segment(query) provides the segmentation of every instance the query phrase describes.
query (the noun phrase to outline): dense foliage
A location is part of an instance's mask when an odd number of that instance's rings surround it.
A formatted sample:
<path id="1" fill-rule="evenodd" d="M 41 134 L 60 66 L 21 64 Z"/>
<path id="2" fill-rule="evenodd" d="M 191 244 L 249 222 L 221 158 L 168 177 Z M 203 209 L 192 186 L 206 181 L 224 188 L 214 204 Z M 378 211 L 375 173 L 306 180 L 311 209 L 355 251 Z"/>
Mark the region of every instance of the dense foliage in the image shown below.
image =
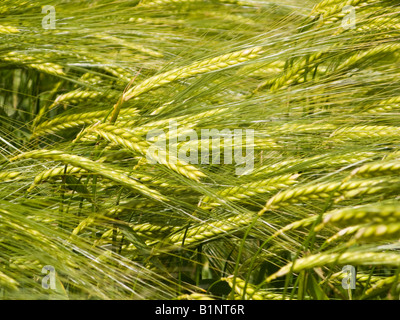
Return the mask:
<path id="1" fill-rule="evenodd" d="M 400 96 L 398 88 L 400 77 L 400 6 L 396 0 L 328 0 L 318 1 L 200 0 L 1 0 L 0 11 L 0 299 L 399 299 L 400 171 Z M 150 160 L 147 152 L 157 143 L 164 143 L 172 150 L 200 151 L 192 162 L 155 153 Z M 343 266 L 355 266 L 357 273 L 355 290 L 342 285 Z M 44 266 L 52 266 L 56 272 L 56 288 L 43 288 Z M 254 168 L 228 159 L 228 151 L 235 151 L 235 161 L 249 155 L 254 161 Z M 204 129 L 219 130 L 221 139 L 203 139 Z M 248 153 L 239 148 L 253 131 L 255 136 Z M 227 130 L 236 136 L 231 141 L 221 138 Z M 203 144 L 187 139 L 195 132 Z"/>

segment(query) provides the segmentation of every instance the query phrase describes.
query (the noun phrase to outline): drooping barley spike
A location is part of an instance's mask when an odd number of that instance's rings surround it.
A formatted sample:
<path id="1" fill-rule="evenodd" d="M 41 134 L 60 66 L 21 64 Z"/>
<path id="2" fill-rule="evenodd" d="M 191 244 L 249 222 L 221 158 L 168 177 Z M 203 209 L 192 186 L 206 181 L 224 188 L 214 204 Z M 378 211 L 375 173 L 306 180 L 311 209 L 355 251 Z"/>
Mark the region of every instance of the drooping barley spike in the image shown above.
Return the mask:
<path id="1" fill-rule="evenodd" d="M 245 66 L 238 70 L 238 73 L 243 74 L 249 73 L 247 74 L 250 76 L 261 77 L 265 78 L 267 76 L 276 75 L 283 71 L 284 70 L 285 62 L 283 61 L 277 60 L 279 61 L 273 61 L 267 64 L 263 63 L 265 64 L 259 65 L 255 70 L 255 65 L 247 66 Z"/>
<path id="2" fill-rule="evenodd" d="M 142 199 L 138 201 L 133 203 L 128 203 L 130 202 L 121 205 L 117 207 L 113 207 L 105 211 L 104 212 L 104 216 L 111 217 L 115 217 L 125 212 L 130 212 L 134 210 L 142 210 L 148 208 L 153 208 L 158 205 L 158 204 L 153 201 L 149 200 L 147 201 L 144 199 Z"/>
<path id="3" fill-rule="evenodd" d="M 249 283 L 246 284 L 245 280 L 238 278 L 235 279 L 235 283 L 233 286 L 233 276 L 221 278 L 222 281 L 226 281 L 235 293 L 237 293 L 239 298 L 247 300 L 249 299 L 254 300 L 284 300 L 282 294 L 274 293 L 259 289 L 257 290 L 255 286 Z M 291 298 L 287 297 L 284 299 L 288 300 Z"/>
<path id="4" fill-rule="evenodd" d="M 126 174 L 106 165 L 95 162 L 87 158 L 54 150 L 53 151 L 45 150 L 37 150 L 35 151 L 27 152 L 10 159 L 10 161 L 14 161 L 22 159 L 46 159 L 54 161 L 58 161 L 66 164 L 70 164 L 96 174 L 132 189 L 140 192 L 159 201 L 168 200 L 158 192 L 149 188 L 126 175 Z"/>
<path id="5" fill-rule="evenodd" d="M 329 8 L 333 6 L 342 4 L 344 2 L 341 0 L 324 0 L 317 3 L 312 10 L 311 15 L 315 15 L 316 13 L 320 13 L 325 12 L 323 11 L 328 9 L 326 8 Z"/>
<path id="6" fill-rule="evenodd" d="M 211 207 L 221 205 L 217 202 L 212 202 L 221 197 L 223 202 L 228 201 L 238 201 L 249 198 L 258 194 L 269 193 L 281 189 L 286 188 L 291 185 L 297 183 L 298 174 L 286 174 L 288 175 L 279 176 L 268 179 L 257 181 L 234 187 L 226 188 L 216 193 L 216 197 L 213 199 L 207 196 L 203 199 L 201 207 Z"/>
<path id="7" fill-rule="evenodd" d="M 229 108 L 217 108 L 210 110 L 193 115 L 187 115 L 154 121 L 132 128 L 131 130 L 134 134 L 139 135 L 146 135 L 150 131 L 154 129 L 159 129 L 164 130 L 169 126 L 171 122 L 176 122 L 183 126 L 189 127 L 193 127 L 198 124 L 205 120 L 210 119 L 216 120 L 223 117 L 226 112 L 227 112 Z M 125 123 L 122 119 L 119 123 Z M 123 126 L 126 127 L 126 125 Z"/>
<path id="8" fill-rule="evenodd" d="M 364 125 L 360 126 L 359 124 L 354 126 L 341 128 L 335 131 L 331 134 L 330 138 L 338 141 L 350 139 L 373 138 L 396 137 L 400 134 L 400 127 L 394 126 L 380 126 Z"/>
<path id="9" fill-rule="evenodd" d="M 20 177 L 22 173 L 20 172 L 0 172 L 0 182 L 2 182 L 14 180 Z"/>
<path id="10" fill-rule="evenodd" d="M 365 112 L 373 114 L 389 112 L 393 110 L 397 110 L 400 109 L 400 97 L 397 96 L 392 98 L 383 100 L 378 103 L 379 104 L 369 109 Z M 399 28 L 400 30 L 400 25 Z"/>
<path id="11" fill-rule="evenodd" d="M 310 217 L 299 220 L 289 224 L 275 232 L 272 237 L 276 237 L 285 233 L 289 231 L 295 230 L 299 228 L 307 227 L 311 225 L 318 219 L 318 215 L 315 215 Z"/>
<path id="12" fill-rule="evenodd" d="M 270 87 L 270 91 L 273 92 L 277 91 L 279 89 L 284 89 L 291 85 L 296 83 L 300 83 L 304 81 L 304 76 L 307 70 L 313 69 L 316 66 L 323 61 L 323 57 L 326 52 L 333 49 L 331 48 L 327 48 L 315 53 L 311 54 L 304 58 L 299 59 L 295 64 L 284 70 L 282 74 L 273 79 L 269 79 L 264 82 L 260 84 L 254 92 L 257 92 L 266 87 Z"/>
<path id="13" fill-rule="evenodd" d="M 336 71 L 349 69 L 356 65 L 359 65 L 361 62 L 366 61 L 369 63 L 371 59 L 376 56 L 391 53 L 397 52 L 400 48 L 400 44 L 396 43 L 389 43 L 387 44 L 383 44 L 375 46 L 370 49 L 361 51 L 354 54 L 349 58 L 339 65 L 336 69 Z"/>
<path id="14" fill-rule="evenodd" d="M 321 226 L 316 227 L 316 230 L 320 230 L 324 225 L 329 223 L 334 225 L 343 226 L 371 222 L 392 222 L 400 220 L 400 204 L 396 203 L 391 204 L 373 204 L 346 208 L 334 210 L 329 212 L 324 215 L 323 220 Z"/>
<path id="15" fill-rule="evenodd" d="M 102 121 L 109 111 L 97 111 L 82 113 L 68 115 L 55 117 L 56 118 L 44 122 L 37 126 L 32 134 L 32 138 L 40 136 L 46 134 L 55 134 L 66 129 L 78 128 L 86 125 L 93 124 L 97 122 Z M 133 119 L 137 116 L 139 112 L 136 108 L 121 109 L 120 119 L 131 119 L 131 121 L 137 121 Z"/>
<path id="16" fill-rule="evenodd" d="M 358 272 L 355 276 L 356 276 L 356 281 L 361 284 L 364 285 L 368 282 L 369 284 L 373 284 L 378 282 L 382 280 L 382 277 L 378 276 L 375 276 L 368 274 Z M 346 272 L 341 271 L 334 274 L 333 274 L 320 283 L 321 284 L 327 282 L 325 281 L 341 282 L 344 277 L 348 276 Z"/>
<path id="17" fill-rule="evenodd" d="M 84 219 L 79 223 L 77 227 L 75 227 L 71 234 L 73 236 L 75 236 L 81 233 L 87 228 L 95 223 L 96 219 L 98 218 L 96 214 L 95 216 L 94 214 Z"/>
<path id="18" fill-rule="evenodd" d="M 359 229 L 350 243 L 359 243 L 369 241 L 369 242 L 374 241 L 378 241 L 388 239 L 397 239 L 400 234 L 400 222 L 393 222 L 395 223 L 390 223 L 374 224 L 365 226 Z"/>
<path id="19" fill-rule="evenodd" d="M 169 83 L 177 80 L 184 79 L 197 75 L 224 69 L 247 61 L 257 57 L 262 48 L 260 47 L 254 47 L 252 48 L 239 51 L 194 63 L 187 66 L 175 69 L 152 77 L 144 81 L 126 92 L 123 98 L 125 102 L 141 94 Z"/>
<path id="20" fill-rule="evenodd" d="M 117 145 L 121 145 L 130 150 L 137 152 L 144 155 L 146 151 L 149 146 L 148 142 L 126 130 L 122 128 L 106 123 L 102 124 L 96 124 L 85 129 L 86 132 L 99 134 L 103 138 L 111 142 L 113 142 Z"/>
<path id="21" fill-rule="evenodd" d="M 16 64 L 23 66 L 27 68 L 35 69 L 41 72 L 47 73 L 52 75 L 61 76 L 65 75 L 64 71 L 62 66 L 52 63 L 48 62 L 44 62 L 43 60 L 17 52 L 10 52 L 3 56 L 0 56 L 0 60 Z"/>
<path id="22" fill-rule="evenodd" d="M 374 176 L 389 175 L 395 175 L 399 173 L 400 171 L 400 158 L 399 160 L 387 161 L 378 162 L 372 163 L 368 163 L 360 167 L 353 170 L 351 174 L 351 177 L 357 176 L 364 177 Z"/>
<path id="23" fill-rule="evenodd" d="M 164 226 L 156 225 L 148 223 L 144 223 L 142 224 L 135 224 L 137 225 L 132 224 L 130 225 L 133 231 L 145 234 L 147 234 L 166 233 L 166 232 L 170 233 L 178 230 L 182 228 L 174 226 L 167 226 L 169 225 Z"/>
<path id="24" fill-rule="evenodd" d="M 296 260 L 294 263 L 290 263 L 283 267 L 278 271 L 267 278 L 267 283 L 277 278 L 285 275 L 292 271 L 296 273 L 305 269 L 309 269 L 317 267 L 324 266 L 331 264 L 342 265 L 342 264 L 361 265 L 383 265 L 399 267 L 400 265 L 400 254 L 396 253 L 380 252 L 355 252 L 333 253 L 325 253 L 323 252 Z"/>
<path id="25" fill-rule="evenodd" d="M 334 203 L 338 203 L 342 201 L 350 199 L 355 197 L 359 197 L 367 195 L 379 194 L 383 194 L 392 192 L 397 189 L 399 189 L 399 180 L 394 179 L 386 180 L 382 179 L 380 184 L 379 182 L 376 186 L 365 186 L 351 190 L 342 192 L 344 193 L 334 200 Z"/>
<path id="26" fill-rule="evenodd" d="M 112 101 L 118 99 L 121 93 L 112 91 L 108 92 L 91 91 L 78 89 L 77 90 L 71 91 L 67 93 L 59 95 L 54 102 L 49 108 L 50 109 L 59 104 L 76 104 L 80 103 L 84 101 L 92 100 L 100 98 Z"/>
<path id="27" fill-rule="evenodd" d="M 380 280 L 375 283 L 374 284 L 371 288 L 367 289 L 364 294 L 363 299 L 368 299 L 379 294 L 384 291 L 388 288 L 392 286 L 395 282 L 399 280 L 398 276 L 394 275 Z"/>
<path id="28" fill-rule="evenodd" d="M 301 159 L 292 159 L 286 160 L 269 165 L 261 166 L 253 171 L 254 172 L 250 175 L 259 176 L 266 174 L 274 173 L 278 172 L 282 170 L 287 170 L 291 168 L 295 168 L 297 165 L 301 165 L 301 170 L 307 170 L 314 169 L 322 167 L 333 167 L 341 165 L 346 165 L 359 162 L 368 159 L 372 158 L 375 154 L 372 152 L 349 152 L 351 153 L 341 154 L 337 156 L 332 156 L 328 157 L 319 155 L 317 156 Z M 306 164 L 306 168 L 304 168 L 303 164 Z"/>
<path id="29" fill-rule="evenodd" d="M 356 233 L 359 229 L 363 227 L 363 225 L 356 225 L 354 226 L 350 226 L 343 229 L 338 232 L 334 235 L 329 238 L 325 241 L 325 244 L 330 244 L 346 236 L 348 236 Z"/>
<path id="30" fill-rule="evenodd" d="M 181 295 L 177 297 L 177 300 L 214 300 L 216 299 L 207 294 L 195 293 L 191 293 L 193 294 L 187 294 Z"/>
<path id="31" fill-rule="evenodd" d="M 133 232 L 143 236 L 150 236 L 156 238 L 161 234 L 166 233 L 170 233 L 176 231 L 180 229 L 179 227 L 171 226 L 165 226 L 155 225 L 148 223 L 142 224 L 129 224 Z M 116 212 L 119 211 L 118 213 L 122 212 L 124 208 L 115 208 L 108 211 L 106 211 L 104 215 L 95 214 L 91 215 L 80 222 L 78 226 L 74 229 L 73 234 L 76 235 L 80 233 L 87 228 L 92 225 L 97 221 L 112 216 L 117 216 Z M 113 229 L 111 229 L 102 234 L 101 238 L 106 238 L 110 237 L 113 233 Z M 139 209 L 144 207 L 138 206 L 134 209 Z M 117 234 L 122 234 L 118 229 Z"/>
<path id="32" fill-rule="evenodd" d="M 108 40 L 114 43 L 122 46 L 128 48 L 138 51 L 153 57 L 160 58 L 164 56 L 163 54 L 159 52 L 149 48 L 147 48 L 142 45 L 123 39 L 118 38 L 113 36 L 101 34 L 95 35 L 95 37 L 103 40 Z"/>
<path id="33" fill-rule="evenodd" d="M 100 118 L 94 118 L 90 117 L 86 118 L 84 117 L 80 118 L 78 113 L 76 116 L 66 116 L 62 118 L 69 120 L 64 122 L 57 118 L 53 120 L 44 122 L 36 128 L 31 137 L 34 138 L 47 134 L 56 134 L 64 130 L 82 127 L 88 124 L 92 124 L 101 120 Z M 75 120 L 72 118 L 79 118 Z"/>
<path id="34" fill-rule="evenodd" d="M 156 150 L 158 152 L 150 152 L 151 145 L 146 141 L 138 137 L 126 130 L 109 124 L 99 124 L 86 129 L 89 133 L 92 132 L 98 134 L 105 139 L 109 141 L 125 147 L 131 150 L 139 153 L 151 159 L 155 163 L 162 164 L 175 171 L 193 180 L 198 181 L 200 178 L 206 176 L 199 169 L 179 159 L 175 155 L 160 148 Z"/>
<path id="35" fill-rule="evenodd" d="M 161 187 L 172 188 L 170 189 L 180 187 L 177 185 L 175 185 L 168 179 L 163 178 L 155 176 L 145 174 L 141 173 L 134 173 L 135 178 L 141 181 L 142 182 L 146 182 L 152 184 L 150 185 L 155 185 Z"/>
<path id="36" fill-rule="evenodd" d="M 400 29 L 400 24 L 398 20 L 394 22 L 389 19 L 374 19 L 374 21 L 370 22 L 359 27 L 356 28 L 357 32 L 363 32 L 367 33 L 387 31 L 388 32 L 384 36 L 389 37 L 387 38 L 391 37 L 390 31 L 396 31 Z"/>
<path id="37" fill-rule="evenodd" d="M 265 206 L 259 213 L 261 215 L 267 211 L 289 203 L 304 201 L 315 199 L 322 199 L 337 196 L 346 191 L 362 188 L 366 188 L 371 187 L 382 182 L 382 180 L 356 180 L 358 181 L 342 182 L 333 182 L 313 184 L 306 186 L 302 186 L 285 190 L 277 194 L 270 199 Z"/>
<path id="38" fill-rule="evenodd" d="M 359 8 L 370 4 L 379 2 L 379 0 L 350 0 L 346 1 L 338 0 L 326 0 L 318 3 L 313 9 L 310 16 L 317 17 L 323 15 L 324 20 L 322 21 L 325 23 L 331 23 L 338 20 L 343 18 L 349 12 L 342 12 L 343 8 L 347 6 L 351 6 L 355 8 Z"/>
<path id="39" fill-rule="evenodd" d="M 186 246 L 213 239 L 213 238 L 221 236 L 224 234 L 231 232 L 247 225 L 254 219 L 254 216 L 249 214 L 242 215 L 228 218 L 220 221 L 208 222 L 201 225 L 192 227 L 187 230 L 186 229 L 172 235 L 166 239 L 166 243 L 171 243 L 177 246 L 181 246 L 184 239 L 184 245 Z"/>
<path id="40" fill-rule="evenodd" d="M 32 191 L 36 186 L 45 181 L 49 179 L 65 175 L 71 175 L 86 172 L 81 168 L 71 166 L 67 166 L 67 168 L 63 167 L 57 167 L 52 169 L 46 170 L 42 172 L 36 176 L 33 183 L 28 190 L 28 192 Z"/>

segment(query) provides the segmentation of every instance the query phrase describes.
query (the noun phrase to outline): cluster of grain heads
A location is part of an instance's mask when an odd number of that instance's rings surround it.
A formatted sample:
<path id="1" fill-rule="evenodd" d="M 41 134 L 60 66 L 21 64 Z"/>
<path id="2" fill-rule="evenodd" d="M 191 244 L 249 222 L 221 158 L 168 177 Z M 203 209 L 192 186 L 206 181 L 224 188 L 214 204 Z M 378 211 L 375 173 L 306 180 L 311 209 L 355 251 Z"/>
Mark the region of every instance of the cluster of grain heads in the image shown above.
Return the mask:
<path id="1" fill-rule="evenodd" d="M 304 77 L 306 72 L 314 68 L 323 61 L 324 54 L 332 48 L 329 48 L 306 57 L 301 59 L 294 64 L 289 68 L 286 69 L 282 74 L 277 76 L 276 78 L 270 79 L 260 84 L 255 91 L 256 92 L 266 87 L 269 87 L 271 92 L 275 92 L 279 89 L 284 89 L 291 85 L 296 83 L 300 83 L 304 81 Z"/>
<path id="2" fill-rule="evenodd" d="M 194 166 L 180 159 L 176 156 L 166 150 L 159 148 L 154 152 L 149 152 L 151 145 L 149 142 L 120 127 L 108 124 L 96 124 L 86 129 L 86 132 L 97 134 L 106 140 L 109 141 L 133 151 L 139 153 L 154 163 L 162 164 L 188 178 L 197 181 L 206 175 Z"/>
<path id="3" fill-rule="evenodd" d="M 74 114 L 66 115 L 61 115 L 54 118 L 50 120 L 45 121 L 36 126 L 32 135 L 32 139 L 47 134 L 58 134 L 65 130 L 74 129 L 78 129 L 86 125 L 90 125 L 102 121 L 106 117 L 109 112 L 108 110 L 99 110 L 101 111 L 82 112 Z M 128 119 L 135 122 L 139 112 L 136 108 L 127 108 L 121 110 L 120 116 L 121 120 Z"/>
<path id="4" fill-rule="evenodd" d="M 124 172 L 119 171 L 107 165 L 95 162 L 87 158 L 54 150 L 37 150 L 35 151 L 27 152 L 19 155 L 9 160 L 13 161 L 25 159 L 43 159 L 61 162 L 65 164 L 80 168 L 108 179 L 141 193 L 158 201 L 168 200 L 157 191 L 151 189 L 131 178 Z"/>
<path id="5" fill-rule="evenodd" d="M 46 62 L 40 58 L 38 58 L 24 54 L 24 53 L 12 51 L 4 55 L 0 56 L 0 60 L 20 66 L 27 68 L 34 69 L 40 72 L 46 73 L 51 75 L 60 76 L 64 76 L 65 74 L 62 66 L 50 62 Z"/>

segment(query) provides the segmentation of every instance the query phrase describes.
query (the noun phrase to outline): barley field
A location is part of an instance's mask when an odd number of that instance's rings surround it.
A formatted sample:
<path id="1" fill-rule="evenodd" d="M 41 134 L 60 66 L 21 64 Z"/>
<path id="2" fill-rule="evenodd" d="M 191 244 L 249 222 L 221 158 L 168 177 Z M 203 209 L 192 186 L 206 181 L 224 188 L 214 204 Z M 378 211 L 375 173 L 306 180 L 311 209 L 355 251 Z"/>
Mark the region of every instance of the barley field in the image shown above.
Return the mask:
<path id="1" fill-rule="evenodd" d="M 400 4 L 398 0 L 64 0 L 0 0 L 0 299 L 141 300 L 399 300 L 400 291 Z"/>

